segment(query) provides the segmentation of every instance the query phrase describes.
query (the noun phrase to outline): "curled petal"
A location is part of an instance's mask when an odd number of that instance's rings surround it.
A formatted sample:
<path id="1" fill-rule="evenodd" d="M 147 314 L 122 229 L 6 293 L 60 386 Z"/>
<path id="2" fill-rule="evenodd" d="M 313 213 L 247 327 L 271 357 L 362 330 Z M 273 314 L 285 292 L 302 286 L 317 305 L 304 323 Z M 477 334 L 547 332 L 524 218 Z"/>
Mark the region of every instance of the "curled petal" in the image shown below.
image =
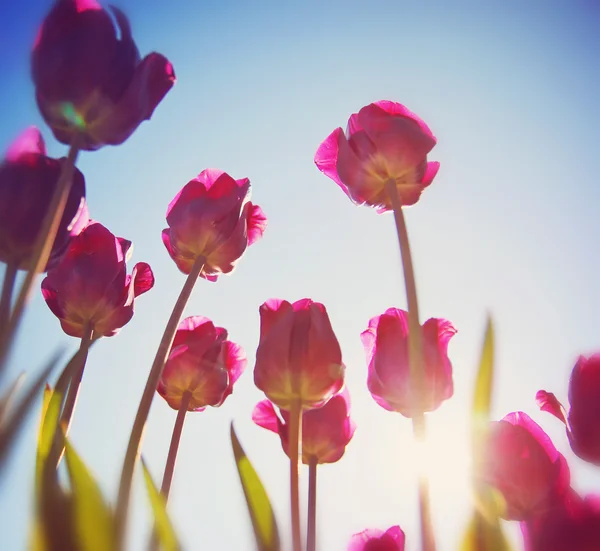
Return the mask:
<path id="1" fill-rule="evenodd" d="M 17 162 L 23 155 L 30 154 L 46 155 L 45 143 L 39 130 L 34 126 L 32 126 L 23 131 L 13 142 L 7 151 L 5 156 L 6 160 L 13 162 Z"/>

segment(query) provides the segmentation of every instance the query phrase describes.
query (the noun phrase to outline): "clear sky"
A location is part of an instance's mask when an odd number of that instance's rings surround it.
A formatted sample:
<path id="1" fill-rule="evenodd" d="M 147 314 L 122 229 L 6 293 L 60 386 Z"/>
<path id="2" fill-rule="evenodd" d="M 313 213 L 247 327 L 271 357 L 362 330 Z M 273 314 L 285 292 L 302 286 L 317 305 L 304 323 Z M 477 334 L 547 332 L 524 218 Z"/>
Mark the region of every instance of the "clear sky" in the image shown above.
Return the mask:
<path id="1" fill-rule="evenodd" d="M 179 80 L 148 123 L 144 123 L 126 144 L 80 155 L 92 217 L 135 244 L 132 262 L 147 260 L 155 271 L 156 287 L 136 303 L 136 315 L 118 336 L 98 342 L 89 358 L 72 433 L 74 444 L 99 479 L 107 496 L 114 499 L 128 436 L 155 349 L 183 280 L 160 240 L 167 204 L 185 183 L 206 167 L 216 167 L 253 182 L 253 200 L 265 210 L 270 224 L 263 240 L 249 249 L 235 273 L 214 283 L 199 281 L 185 315 L 208 315 L 248 351 L 249 367 L 222 408 L 187 416 L 169 507 L 185 549 L 251 550 L 250 528 L 230 449 L 228 427 L 233 418 L 241 441 L 264 481 L 286 535 L 288 524 L 287 463 L 277 437 L 253 425 L 250 410 L 263 396 L 253 385 L 252 370 L 259 329 L 258 306 L 268 298 L 312 298 L 326 305 L 343 351 L 358 430 L 341 462 L 319 469 L 319 507 L 321 549 L 344 550 L 350 535 L 367 527 L 403 526 L 412 551 L 418 542 L 414 452 L 409 421 L 379 408 L 366 390 L 366 367 L 359 335 L 371 317 L 391 306 L 406 307 L 392 217 L 352 205 L 339 188 L 312 165 L 315 150 L 323 139 L 363 105 L 384 98 L 404 103 L 427 122 L 439 140 L 430 158 L 441 162 L 440 175 L 406 216 L 413 247 L 422 316 L 449 318 L 459 331 L 449 346 L 455 374 L 455 396 L 429 418 L 435 449 L 432 495 L 440 551 L 455 549 L 468 512 L 465 468 L 459 466 L 467 445 L 467 411 L 486 313 L 491 312 L 497 325 L 498 369 L 494 417 L 522 409 L 544 426 L 571 464 L 574 487 L 583 492 L 600 489 L 600 475 L 573 456 L 560 423 L 535 408 L 535 391 L 544 387 L 566 402 L 568 375 L 578 355 L 600 350 L 599 186 L 595 183 L 600 137 L 598 53 L 600 49 L 600 8 L 595 0 L 473 2 L 354 0 L 256 1 L 122 0 L 117 4 L 129 15 L 141 54 L 157 50 L 171 59 Z M 47 0 L 0 3 L 0 146 L 3 150 L 26 125 L 40 125 L 52 155 L 66 155 L 66 148 L 55 142 L 37 112 L 29 72 L 29 54 L 39 22 L 51 5 Z M 0 484 L 0 528 L 4 550 L 23 550 L 31 505 L 37 415 L 32 416 Z M 38 293 L 29 309 L 10 370 L 35 372 L 59 342 L 74 351 L 78 343 L 64 334 Z M 161 477 L 175 414 L 158 395 L 152 410 L 143 450 L 156 480 Z M 149 519 L 144 489 L 137 479 L 131 550 L 142 550 Z"/>

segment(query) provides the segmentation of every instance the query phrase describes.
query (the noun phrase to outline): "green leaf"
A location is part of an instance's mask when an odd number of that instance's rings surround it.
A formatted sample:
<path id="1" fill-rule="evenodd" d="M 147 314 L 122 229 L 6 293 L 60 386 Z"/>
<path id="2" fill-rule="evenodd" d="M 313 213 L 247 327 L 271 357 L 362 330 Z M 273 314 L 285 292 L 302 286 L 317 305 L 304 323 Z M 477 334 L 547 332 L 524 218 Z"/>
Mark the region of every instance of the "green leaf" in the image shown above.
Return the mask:
<path id="1" fill-rule="evenodd" d="M 255 470 L 243 449 L 236 434 L 232 422 L 230 431 L 233 451 L 239 475 L 255 535 L 258 551 L 279 551 L 280 547 L 279 533 L 271 504 L 264 488 Z"/>
<path id="2" fill-rule="evenodd" d="M 74 506 L 74 524 L 81 551 L 111 551 L 114 547 L 113 521 L 111 512 L 105 503 L 97 483 L 81 459 L 66 439 L 65 446 L 65 456 L 72 489 Z"/>
<path id="3" fill-rule="evenodd" d="M 492 320 L 488 317 L 486 328 L 475 385 L 473 400 L 472 416 L 473 426 L 475 428 L 488 423 L 490 413 L 493 387 L 494 365 L 494 332 Z"/>
<path id="4" fill-rule="evenodd" d="M 46 385 L 43 396 L 40 426 L 38 437 L 37 455 L 36 462 L 36 492 L 40 492 L 41 478 L 43 473 L 46 460 L 50 452 L 53 440 L 59 419 L 62 400 L 60 393 L 54 392 L 49 385 Z"/>
<path id="5" fill-rule="evenodd" d="M 167 512 L 166 505 L 166 501 L 164 497 L 158 490 L 146 465 L 142 457 L 141 461 L 143 469 L 144 477 L 154 518 L 155 530 L 159 541 L 164 551 L 178 551 L 180 548 L 177 537 Z"/>

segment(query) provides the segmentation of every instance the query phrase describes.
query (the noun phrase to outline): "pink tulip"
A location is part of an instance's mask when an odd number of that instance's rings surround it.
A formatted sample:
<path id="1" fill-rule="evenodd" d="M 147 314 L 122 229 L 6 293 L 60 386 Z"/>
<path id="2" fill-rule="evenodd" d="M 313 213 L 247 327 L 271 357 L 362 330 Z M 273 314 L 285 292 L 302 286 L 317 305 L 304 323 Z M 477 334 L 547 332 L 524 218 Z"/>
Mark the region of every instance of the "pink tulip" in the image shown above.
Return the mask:
<path id="1" fill-rule="evenodd" d="M 47 157 L 44 141 L 38 129 L 32 126 L 26 130 L 13 142 L 0 166 L 0 261 L 24 270 L 29 267 L 34 246 L 60 175 L 63 160 L 59 160 Z M 58 230 L 51 253 L 49 265 L 55 263 L 66 248 L 71 237 L 78 234 L 89 221 L 85 198 L 85 183 L 83 175 L 79 170 L 75 169 L 72 186 Z"/>
<path id="2" fill-rule="evenodd" d="M 350 404 L 349 392 L 345 388 L 341 393 L 334 396 L 321 408 L 304 411 L 302 419 L 302 460 L 304 464 L 310 464 L 312 459 L 316 460 L 317 464 L 334 463 L 340 460 L 344 453 L 346 447 L 352 438 L 356 427 L 349 414 Z M 284 451 L 288 454 L 289 413 L 282 409 L 279 416 L 273 404 L 269 400 L 264 400 L 255 407 L 252 416 L 253 421 L 258 425 L 266 429 L 279 434 Z"/>
<path id="3" fill-rule="evenodd" d="M 541 409 L 554 415 L 566 425 L 568 438 L 573 452 L 582 459 L 596 465 L 600 466 L 600 353 L 587 358 L 580 356 L 571 374 L 569 389 L 569 396 L 570 410 L 567 417 L 563 407 L 554 394 L 541 390 L 536 395 L 537 402 Z"/>
<path id="4" fill-rule="evenodd" d="M 58 265 L 50 270 L 42 283 L 42 293 L 49 307 L 58 318 L 65 333 L 75 337 L 83 337 L 86 327 L 93 331 L 94 337 L 111 336 L 117 333 L 119 329 L 129 322 L 133 315 L 134 298 L 146 292 L 153 287 L 154 281 L 152 270 L 148 264 L 141 262 L 135 265 L 131 275 L 126 274 L 126 261 L 131 251 L 131 242 L 114 236 L 108 229 L 96 222 L 91 222 L 79 235 L 73 238 L 65 254 Z"/>
<path id="5" fill-rule="evenodd" d="M 583 500 L 571 490 L 562 502 L 546 513 L 521 524 L 526 551 L 600 551 L 600 496 L 588 496 Z"/>
<path id="6" fill-rule="evenodd" d="M 257 350 L 254 377 L 256 386 L 266 394 L 270 401 L 283 409 L 289 410 L 292 402 L 299 401 L 303 409 L 320 407 L 343 388 L 345 367 L 342 362 L 340 346 L 334 333 L 325 306 L 310 299 L 302 299 L 292 304 L 281 299 L 270 299 L 260 307 L 261 328 L 259 345 Z"/>
<path id="7" fill-rule="evenodd" d="M 549 437 L 529 416 L 522 412 L 516 412 L 508 415 L 500 421 L 491 423 L 481 463 L 478 467 L 478 477 L 501 492 L 505 501 L 505 509 L 502 515 L 506 520 L 529 520 L 547 512 L 562 500 L 569 487 L 570 474 L 566 460 L 556 449 Z"/>
<path id="8" fill-rule="evenodd" d="M 224 328 L 216 327 L 209 319 L 197 316 L 185 318 L 179 325 L 172 348 L 164 369 L 157 389 L 159 393 L 173 409 L 179 410 L 185 392 L 192 393 L 187 411 L 202 411 L 208 406 L 219 407 L 232 392 L 233 386 L 246 367 L 246 358 L 241 346 L 227 340 L 227 332 Z"/>
<path id="9" fill-rule="evenodd" d="M 248 201 L 250 190 L 250 183 L 248 179 L 235 180 L 226 173 L 215 169 L 206 169 L 184 187 L 171 202 L 167 211 L 167 221 L 170 227 L 162 232 L 163 241 L 170 255 L 182 272 L 188 275 L 197 257 L 204 257 L 205 263 L 200 276 L 214 282 L 218 275 L 231 272 L 247 247 L 262 237 L 267 225 L 266 217 L 260 208 Z"/>
<path id="10" fill-rule="evenodd" d="M 404 551 L 405 547 L 405 535 L 399 526 L 394 526 L 385 531 L 374 529 L 368 529 L 356 534 L 352 536 L 347 551 Z"/>
<path id="11" fill-rule="evenodd" d="M 152 53 L 142 59 L 133 40 L 128 19 L 119 9 L 111 7 L 112 14 L 106 11 L 94 0 L 57 0 L 44 21 L 35 42 L 32 57 L 32 71 L 38 105 L 43 116 L 60 142 L 70 145 L 77 134 L 80 149 L 94 150 L 108 144 L 115 145 L 123 143 L 144 120 L 150 119 L 154 110 L 176 81 L 171 63 L 162 54 Z"/>
<path id="12" fill-rule="evenodd" d="M 427 162 L 427 155 L 436 144 L 436 139 L 425 123 L 401 104 L 389 101 L 378 101 L 362 108 L 358 113 L 350 116 L 345 134 L 341 127 L 333 131 L 320 146 L 315 155 L 315 163 L 321 171 L 339 185 L 351 200 L 358 205 L 366 204 L 384 212 L 393 209 L 385 188 L 386 182 L 393 181 L 403 206 L 412 205 L 417 202 L 424 188 L 431 184 L 439 168 L 439 162 Z"/>
<path id="13" fill-rule="evenodd" d="M 398 412 L 407 417 L 412 417 L 412 411 L 427 412 L 437 409 L 443 401 L 449 399 L 453 394 L 452 366 L 447 354 L 448 342 L 457 331 L 449 321 L 433 318 L 426 321 L 422 326 L 424 373 L 424 387 L 418 393 L 411 375 L 411 367 L 409 361 L 409 344 L 408 315 L 406 311 L 390 307 L 386 312 L 371 319 L 368 327 L 361 335 L 368 363 L 368 388 L 376 402 L 385 409 Z"/>

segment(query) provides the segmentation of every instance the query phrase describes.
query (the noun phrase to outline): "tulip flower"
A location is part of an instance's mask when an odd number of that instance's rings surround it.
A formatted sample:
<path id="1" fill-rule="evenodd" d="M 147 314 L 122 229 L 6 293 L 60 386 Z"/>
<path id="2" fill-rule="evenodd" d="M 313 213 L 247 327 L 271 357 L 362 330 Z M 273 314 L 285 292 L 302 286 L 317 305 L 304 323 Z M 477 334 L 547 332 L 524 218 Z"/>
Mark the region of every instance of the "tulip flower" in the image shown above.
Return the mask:
<path id="1" fill-rule="evenodd" d="M 422 327 L 422 341 L 425 376 L 423 388 L 417 389 L 412 379 L 409 358 L 409 332 L 407 312 L 396 308 L 389 308 L 384 314 L 371 318 L 368 327 L 361 335 L 368 363 L 368 388 L 376 402 L 385 409 L 398 412 L 407 417 L 412 417 L 414 411 L 421 412 L 433 411 L 439 407 L 443 401 L 449 399 L 453 393 L 452 366 L 447 354 L 448 342 L 457 331 L 449 321 L 433 318 L 426 321 Z"/>
<path id="2" fill-rule="evenodd" d="M 38 106 L 44 119 L 51 128 L 57 140 L 64 144 L 73 145 L 76 139 L 78 149 L 94 150 L 108 144 L 115 145 L 123 143 L 143 121 L 149 119 L 157 106 L 176 81 L 171 63 L 162 54 L 152 53 L 142 59 L 132 36 L 129 21 L 121 11 L 113 7 L 108 13 L 94 0 L 57 0 L 39 30 L 32 52 L 32 72 Z"/>
<path id="3" fill-rule="evenodd" d="M 285 300 L 271 299 L 260 307 L 261 328 L 254 373 L 255 385 L 266 394 L 269 400 L 284 410 L 289 410 L 289 442 L 292 551 L 300 551 L 301 545 L 299 503 L 299 484 L 298 471 L 299 439 L 301 432 L 302 410 L 322 406 L 343 388 L 345 366 L 342 362 L 340 348 L 324 306 L 309 299 L 303 299 L 291 304 Z"/>
<path id="4" fill-rule="evenodd" d="M 161 493 L 167 498 L 170 490 L 179 443 L 187 411 L 202 411 L 208 406 L 219 407 L 232 392 L 233 386 L 246 367 L 245 354 L 240 346 L 227 340 L 227 332 L 224 328 L 216 327 L 208 318 L 193 316 L 185 319 L 179 324 L 170 354 L 162 374 L 157 390 L 170 407 L 178 411 L 164 473 Z"/>
<path id="5" fill-rule="evenodd" d="M 565 410 L 554 394 L 541 390 L 536 395 L 537 402 L 541 409 L 552 414 L 565 424 L 570 444 L 573 451 L 578 457 L 600 467 L 600 353 L 588 357 L 580 356 L 571 373 L 569 388 L 569 397 L 570 409 L 567 417 Z"/>
<path id="6" fill-rule="evenodd" d="M 202 411 L 208 406 L 219 407 L 232 392 L 234 384 L 242 373 L 246 365 L 245 354 L 239 345 L 227 340 L 227 331 L 220 327 L 215 327 L 209 319 L 197 315 L 185 319 L 180 324 L 168 359 L 162 374 L 157 391 L 173 409 L 179 410 L 184 400 L 184 395 L 188 394 L 186 411 Z"/>
<path id="7" fill-rule="evenodd" d="M 426 124 L 418 117 L 401 104 L 390 101 L 378 101 L 362 108 L 359 112 L 350 116 L 345 134 L 341 127 L 333 131 L 318 148 L 314 159 L 318 169 L 340 186 L 349 198 L 358 205 L 366 204 L 383 213 L 394 208 L 386 184 L 392 183 L 403 207 L 417 203 L 424 188 L 431 184 L 439 168 L 439 162 L 427 162 L 427 155 L 436 144 L 436 139 Z"/>
<path id="8" fill-rule="evenodd" d="M 266 218 L 261 209 L 249 202 L 250 183 L 248 179 L 235 180 L 223 171 L 208 168 L 187 184 L 182 189 L 168 206 L 167 217 L 168 228 L 163 230 L 162 238 L 169 254 L 179 268 L 187 277 L 164 331 L 153 362 L 133 425 L 124 462 L 116 508 L 116 541 L 123 541 L 133 475 L 145 424 L 183 311 L 199 277 L 213 281 L 221 274 L 233 271 L 235 265 L 247 248 L 261 237 L 266 227 Z"/>
<path id="9" fill-rule="evenodd" d="M 525 544 L 525 551 L 596 551 L 600 549 L 600 496 L 587 496 L 584 500 L 574 493 L 570 490 L 563 500 L 550 510 L 543 514 L 520 524 Z"/>
<path id="10" fill-rule="evenodd" d="M 570 474 L 566 460 L 556 449 L 549 437 L 529 416 L 522 412 L 516 412 L 508 415 L 498 422 L 492 422 L 485 441 L 481 462 L 477 470 L 478 479 L 499 490 L 504 499 L 505 506 L 501 516 L 508 520 L 529 520 L 546 513 L 562 500 L 569 487 Z"/>
<path id="11" fill-rule="evenodd" d="M 302 417 L 302 462 L 308 466 L 313 461 L 317 464 L 333 463 L 339 461 L 343 455 L 346 447 L 352 438 L 356 427 L 349 415 L 350 403 L 349 394 L 346 387 L 342 392 L 334 396 L 323 407 L 304 411 Z M 286 455 L 289 447 L 288 437 L 289 421 L 289 413 L 282 409 L 279 416 L 273 404 L 269 400 L 264 400 L 255 407 L 252 416 L 254 422 L 258 425 L 279 435 Z"/>
<path id="12" fill-rule="evenodd" d="M 33 127 L 26 129 L 13 143 L 0 167 L 0 261 L 17 269 L 29 269 L 32 251 L 59 177 L 63 160 L 55 159 L 46 156 L 45 143 L 38 129 Z M 78 234 L 89 221 L 85 199 L 85 183 L 84 176 L 79 170 L 75 170 L 73 183 L 50 255 L 50 264 L 55 263 L 64 252 L 71 237 Z"/>
<path id="13" fill-rule="evenodd" d="M 384 532 L 378 529 L 368 529 L 354 535 L 352 537 L 349 545 L 346 551 L 404 551 L 405 547 L 405 535 L 399 526 L 393 526 Z"/>
<path id="14" fill-rule="evenodd" d="M 254 377 L 256 386 L 265 393 L 272 402 L 282 409 L 289 410 L 293 402 L 297 401 L 304 410 L 322 406 L 335 394 L 341 390 L 344 380 L 344 367 L 341 357 L 341 350 L 324 306 L 309 299 L 303 299 L 291 304 L 285 300 L 271 299 L 260 307 L 261 328 L 259 345 L 257 350 Z"/>
<path id="15" fill-rule="evenodd" d="M 77 236 L 73 238 L 65 254 L 58 265 L 50 270 L 42 283 L 42 292 L 48 306 L 60 321 L 62 328 L 68 335 L 81 338 L 87 332 L 93 333 L 94 337 L 113 336 L 133 317 L 134 298 L 152 289 L 154 278 L 150 266 L 142 262 L 135 265 L 131 275 L 126 274 L 126 261 L 132 242 L 114 236 L 108 229 L 96 222 L 92 222 Z"/>
<path id="16" fill-rule="evenodd" d="M 204 262 L 200 276 L 214 282 L 218 275 L 231 272 L 247 247 L 261 238 L 266 228 L 266 218 L 260 207 L 249 202 L 250 184 L 248 179 L 235 180 L 226 173 L 215 169 L 206 169 L 184 187 L 169 205 L 167 212 L 168 229 L 163 230 L 163 241 L 170 255 L 182 272 L 186 274 L 190 273 L 195 261 L 200 257 Z"/>

